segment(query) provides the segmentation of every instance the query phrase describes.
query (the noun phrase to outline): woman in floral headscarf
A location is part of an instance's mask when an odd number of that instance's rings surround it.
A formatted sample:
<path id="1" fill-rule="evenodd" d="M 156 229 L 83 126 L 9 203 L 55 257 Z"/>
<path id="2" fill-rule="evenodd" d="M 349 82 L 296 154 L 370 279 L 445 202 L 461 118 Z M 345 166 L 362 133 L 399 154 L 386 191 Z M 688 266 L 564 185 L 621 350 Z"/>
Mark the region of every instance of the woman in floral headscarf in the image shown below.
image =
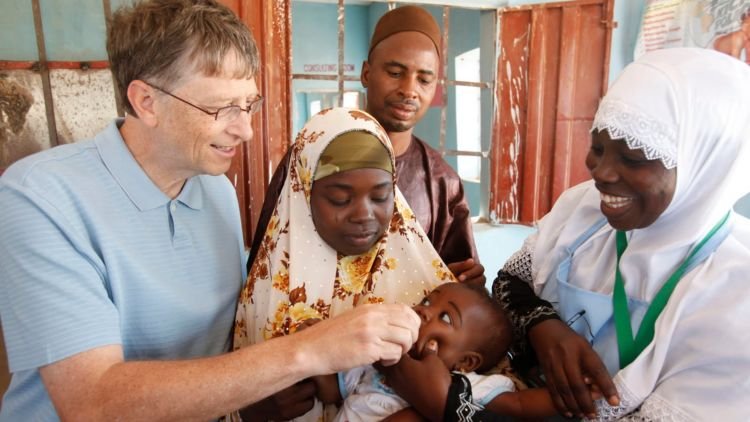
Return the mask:
<path id="1" fill-rule="evenodd" d="M 441 283 L 455 280 L 432 246 L 395 185 L 394 158 L 388 137 L 374 118 L 362 111 L 337 108 L 323 111 L 311 119 L 300 132 L 293 146 L 289 173 L 239 302 L 235 327 L 235 348 L 292 333 L 309 320 L 330 318 L 360 303 L 402 303 L 413 305 L 419 303 L 425 294 Z M 305 415 L 304 419 L 317 420 L 323 408 L 317 404 L 313 410 Z"/>

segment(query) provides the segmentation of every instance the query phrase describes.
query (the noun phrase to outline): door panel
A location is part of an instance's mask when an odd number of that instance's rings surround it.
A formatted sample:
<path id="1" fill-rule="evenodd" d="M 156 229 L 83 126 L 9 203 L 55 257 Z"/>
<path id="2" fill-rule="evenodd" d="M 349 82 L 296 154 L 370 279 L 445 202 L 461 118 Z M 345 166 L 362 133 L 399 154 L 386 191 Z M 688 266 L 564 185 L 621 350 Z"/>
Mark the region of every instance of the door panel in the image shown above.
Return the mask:
<path id="1" fill-rule="evenodd" d="M 612 22 L 612 0 L 582 0 L 576 1 L 506 8 L 498 11 L 499 33 L 499 50 L 496 92 L 496 125 L 493 133 L 490 210 L 492 221 L 504 223 L 533 223 L 549 211 L 554 202 L 565 189 L 590 178 L 583 162 L 590 143 L 589 129 L 599 100 L 606 90 Z"/>
<path id="2" fill-rule="evenodd" d="M 520 207 L 518 203 L 523 185 L 523 165 L 526 153 L 536 153 L 522 148 L 527 131 L 528 75 L 529 46 L 531 34 L 531 13 L 509 11 L 498 16 L 498 23 L 502 28 L 500 35 L 500 55 L 497 66 L 495 123 L 493 127 L 493 143 L 491 149 L 491 176 L 490 215 L 493 220 L 506 221 L 518 221 Z"/>
<path id="3" fill-rule="evenodd" d="M 265 99 L 262 111 L 253 117 L 252 123 L 254 134 L 252 142 L 242 144 L 241 154 L 237 154 L 227 175 L 235 186 L 239 202 L 246 247 L 250 242 L 262 207 L 266 189 L 272 170 L 283 156 L 289 143 L 290 117 L 288 65 L 289 61 L 289 3 L 284 0 L 221 0 L 221 2 L 231 8 L 253 32 L 259 51 L 261 60 L 260 73 L 256 78 L 260 93 Z"/>

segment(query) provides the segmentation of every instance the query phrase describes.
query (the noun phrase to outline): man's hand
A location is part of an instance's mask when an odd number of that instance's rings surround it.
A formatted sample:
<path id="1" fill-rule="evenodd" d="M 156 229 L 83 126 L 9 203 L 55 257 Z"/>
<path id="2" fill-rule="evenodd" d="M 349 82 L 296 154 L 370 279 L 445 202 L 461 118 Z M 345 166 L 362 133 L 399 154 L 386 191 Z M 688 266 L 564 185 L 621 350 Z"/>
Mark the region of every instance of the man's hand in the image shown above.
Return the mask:
<path id="1" fill-rule="evenodd" d="M 472 257 L 463 261 L 448 264 L 449 269 L 460 282 L 484 286 L 486 281 L 484 273 L 484 267 L 480 264 L 476 262 Z"/>
<path id="2" fill-rule="evenodd" d="M 418 315 L 406 305 L 364 305 L 290 335 L 263 342 L 226 354 L 205 358 L 168 361 L 125 361 L 121 345 L 107 345 L 84 351 L 40 368 L 40 375 L 61 420 L 157 420 L 215 420 L 220 416 L 286 389 L 290 397 L 282 401 L 279 396 L 272 397 L 278 409 L 281 403 L 298 403 L 300 407 L 286 408 L 288 414 L 303 413 L 311 406 L 306 399 L 314 394 L 304 383 L 289 387 L 310 376 L 332 373 L 382 360 L 396 361 L 416 342 L 420 321 Z M 140 382 L 132 384 L 134 378 Z"/>
<path id="3" fill-rule="evenodd" d="M 310 369 L 313 374 L 330 374 L 379 361 L 392 364 L 398 361 L 411 347 L 418 337 L 420 318 L 410 307 L 402 304 L 378 304 L 360 306 L 327 320 L 322 321 L 294 334 L 299 344 L 304 345 L 306 356 L 310 361 Z"/>
<path id="4" fill-rule="evenodd" d="M 565 416 L 592 417 L 596 416 L 596 410 L 591 392 L 601 392 L 611 406 L 619 405 L 618 394 L 604 364 L 588 342 L 562 322 L 556 319 L 551 319 L 542 322 L 530 329 L 529 339 L 536 353 L 546 378 L 546 383 L 558 412 Z"/>
<path id="5" fill-rule="evenodd" d="M 312 409 L 316 393 L 315 383 L 310 380 L 305 380 L 297 383 L 240 411 L 240 415 L 244 421 L 289 420 L 303 415 Z"/>

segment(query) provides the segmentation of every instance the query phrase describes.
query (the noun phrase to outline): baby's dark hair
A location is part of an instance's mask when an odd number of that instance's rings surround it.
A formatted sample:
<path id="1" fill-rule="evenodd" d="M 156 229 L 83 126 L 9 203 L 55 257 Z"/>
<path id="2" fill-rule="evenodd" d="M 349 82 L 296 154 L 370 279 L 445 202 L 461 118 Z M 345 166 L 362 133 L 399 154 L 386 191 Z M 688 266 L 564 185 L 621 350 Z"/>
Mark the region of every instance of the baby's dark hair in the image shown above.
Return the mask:
<path id="1" fill-rule="evenodd" d="M 491 329 L 487 332 L 483 334 L 482 341 L 479 346 L 477 352 L 483 356 L 483 364 L 475 371 L 481 374 L 495 367 L 506 355 L 513 341 L 513 326 L 503 306 L 498 302 L 493 299 L 485 287 L 481 285 L 463 284 L 462 285 L 475 292 L 481 300 L 480 304 L 487 307 L 490 312 L 492 320 L 490 323 Z"/>

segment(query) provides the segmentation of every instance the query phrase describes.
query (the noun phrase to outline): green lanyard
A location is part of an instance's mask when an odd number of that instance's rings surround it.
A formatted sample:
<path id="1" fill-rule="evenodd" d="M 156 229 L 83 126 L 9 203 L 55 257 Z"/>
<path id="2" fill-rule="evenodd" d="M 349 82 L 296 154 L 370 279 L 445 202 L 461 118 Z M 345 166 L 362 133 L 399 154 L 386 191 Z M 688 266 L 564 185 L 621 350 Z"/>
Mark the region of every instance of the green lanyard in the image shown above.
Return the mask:
<path id="1" fill-rule="evenodd" d="M 695 247 L 679 267 L 669 278 L 656 295 L 649 306 L 634 339 L 624 284 L 619 268 L 620 259 L 627 246 L 626 232 L 616 231 L 617 262 L 613 297 L 614 317 L 619 353 L 620 365 L 621 369 L 630 364 L 645 348 L 652 340 L 654 336 L 654 329 L 656 320 L 666 305 L 677 284 L 684 274 L 693 257 L 697 254 L 706 243 L 727 221 L 730 213 L 727 213 Z"/>

